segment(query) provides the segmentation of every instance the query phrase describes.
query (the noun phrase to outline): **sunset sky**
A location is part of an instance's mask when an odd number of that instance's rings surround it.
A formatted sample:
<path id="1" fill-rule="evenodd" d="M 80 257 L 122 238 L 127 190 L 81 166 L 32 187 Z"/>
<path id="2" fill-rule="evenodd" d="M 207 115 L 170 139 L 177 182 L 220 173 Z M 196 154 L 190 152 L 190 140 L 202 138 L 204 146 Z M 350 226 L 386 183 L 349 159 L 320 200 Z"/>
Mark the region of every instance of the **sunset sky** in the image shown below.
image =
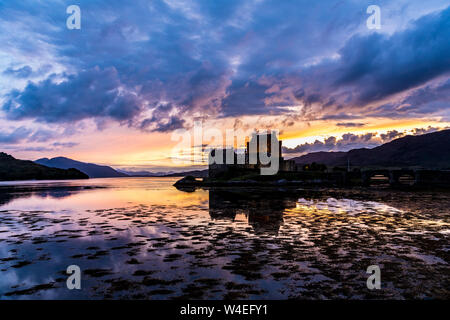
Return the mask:
<path id="1" fill-rule="evenodd" d="M 174 129 L 192 130 L 194 121 L 201 121 L 204 129 L 279 130 L 287 158 L 314 151 L 341 150 L 375 146 L 406 134 L 420 134 L 450 127 L 450 8 L 448 0 L 343 1 L 217 0 L 190 1 L 174 0 L 97 0 L 76 1 L 50 0 L 0 1 L 0 150 L 22 159 L 63 156 L 82 161 L 110 165 L 119 169 L 161 171 L 196 168 L 195 163 L 176 164 L 171 154 L 177 142 L 173 138 Z M 81 29 L 68 30 L 66 8 L 73 3 L 81 8 Z M 368 29 L 366 22 L 370 15 L 365 10 L 374 3 L 381 8 L 381 29 Z"/>

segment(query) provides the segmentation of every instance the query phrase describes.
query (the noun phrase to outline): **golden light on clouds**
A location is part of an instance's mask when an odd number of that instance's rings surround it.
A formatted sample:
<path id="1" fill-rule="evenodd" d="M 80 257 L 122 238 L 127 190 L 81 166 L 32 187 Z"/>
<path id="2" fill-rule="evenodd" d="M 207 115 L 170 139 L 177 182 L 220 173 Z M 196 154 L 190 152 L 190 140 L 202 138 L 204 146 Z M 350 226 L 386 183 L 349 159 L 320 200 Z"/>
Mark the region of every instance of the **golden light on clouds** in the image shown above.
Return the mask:
<path id="1" fill-rule="evenodd" d="M 202 153 L 201 146 L 194 147 L 193 137 L 191 146 L 174 154 L 174 148 L 180 142 L 172 137 L 172 133 L 146 132 L 136 129 L 114 124 L 100 131 L 93 127 L 86 130 L 73 141 L 79 143 L 61 153 L 61 149 L 48 152 L 44 156 L 49 157 L 65 156 L 80 161 L 112 166 L 116 168 L 131 168 L 135 170 L 147 170 L 164 171 L 164 168 L 171 169 L 190 168 L 208 165 L 204 153 L 202 161 L 194 161 L 193 155 Z M 450 122 L 441 122 L 433 120 L 421 119 L 394 120 L 390 119 L 372 118 L 359 119 L 352 121 L 321 120 L 307 122 L 297 121 L 290 126 L 286 126 L 286 117 L 268 116 L 248 116 L 237 118 L 228 118 L 208 120 L 203 122 L 203 131 L 213 128 L 223 133 L 223 141 L 226 141 L 226 130 L 237 129 L 236 133 L 243 135 L 249 135 L 254 130 L 279 130 L 283 146 L 294 149 L 298 144 L 313 143 L 317 140 L 322 141 L 332 135 L 338 139 L 348 132 L 357 135 L 369 133 L 383 134 L 395 130 L 399 132 L 410 133 L 417 128 L 427 129 L 428 127 L 443 128 L 450 126 Z M 24 152 L 14 154 L 19 158 L 35 160 L 42 157 L 42 152 L 37 151 L 31 152 Z M 340 126 L 339 123 L 351 123 L 362 124 L 359 126 Z M 204 140 L 202 144 L 210 144 L 212 140 Z M 241 138 L 240 146 L 246 145 Z M 192 129 L 189 133 L 193 136 Z"/>
<path id="2" fill-rule="evenodd" d="M 360 123 L 365 125 L 353 127 L 337 126 L 342 121 L 318 121 L 297 131 L 294 129 L 287 129 L 281 136 L 284 146 L 292 148 L 303 143 L 311 143 L 317 140 L 321 141 L 330 136 L 338 138 L 347 133 L 359 134 L 372 133 L 383 134 L 395 130 L 399 132 L 412 133 L 413 129 L 420 128 L 426 129 L 430 127 L 444 128 L 450 126 L 450 122 L 443 122 L 421 119 L 396 120 L 386 119 L 359 119 L 354 123 Z"/>

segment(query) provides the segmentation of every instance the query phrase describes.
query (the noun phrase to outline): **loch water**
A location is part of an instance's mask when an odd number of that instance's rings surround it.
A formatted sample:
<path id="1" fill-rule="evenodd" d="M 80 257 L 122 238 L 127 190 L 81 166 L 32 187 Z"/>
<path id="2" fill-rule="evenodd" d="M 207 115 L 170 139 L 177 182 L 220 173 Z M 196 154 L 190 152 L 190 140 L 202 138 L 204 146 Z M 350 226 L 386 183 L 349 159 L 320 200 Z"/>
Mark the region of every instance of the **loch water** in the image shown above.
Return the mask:
<path id="1" fill-rule="evenodd" d="M 0 183 L 0 299 L 289 299 L 450 299 L 450 193 L 439 191 L 396 191 L 381 189 L 222 188 L 177 190 L 173 185 L 177 178 L 113 178 L 67 181 L 28 181 Z M 66 283 L 69 276 L 66 271 L 71 264 L 81 268 L 81 290 L 68 290 Z M 381 290 L 367 289 L 367 267 L 378 265 L 381 271 Z"/>

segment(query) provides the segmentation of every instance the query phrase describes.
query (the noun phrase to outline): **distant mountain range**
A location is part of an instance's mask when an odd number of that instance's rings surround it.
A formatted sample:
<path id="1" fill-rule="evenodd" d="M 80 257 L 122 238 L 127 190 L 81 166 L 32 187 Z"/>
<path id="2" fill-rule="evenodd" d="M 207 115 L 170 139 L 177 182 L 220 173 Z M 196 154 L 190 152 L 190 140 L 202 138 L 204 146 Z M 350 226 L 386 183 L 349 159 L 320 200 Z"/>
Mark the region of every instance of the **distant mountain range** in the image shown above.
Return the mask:
<path id="1" fill-rule="evenodd" d="M 181 172 L 168 174 L 164 175 L 164 177 L 177 177 L 192 176 L 198 178 L 207 177 L 208 175 L 208 169 L 204 169 L 206 170 L 197 170 Z"/>
<path id="2" fill-rule="evenodd" d="M 417 136 L 406 136 L 371 149 L 364 148 L 351 150 L 347 152 L 316 152 L 293 158 L 297 164 L 309 164 L 313 162 L 324 164 L 328 166 L 347 166 L 349 160 L 351 166 L 366 167 L 418 167 L 438 169 L 450 169 L 450 130 L 444 130 Z"/>
<path id="3" fill-rule="evenodd" d="M 51 180 L 74 179 L 87 179 L 90 177 L 76 169 L 71 168 L 67 170 L 66 169 L 52 168 L 26 160 L 19 160 L 5 153 L 0 152 L 0 181 L 25 180 Z"/>
<path id="4" fill-rule="evenodd" d="M 140 171 L 136 172 L 132 171 L 118 170 L 119 171 L 126 174 L 131 177 L 182 177 L 190 175 L 196 177 L 207 177 L 208 175 L 208 169 L 204 169 L 206 170 L 196 170 L 180 172 L 158 172 Z"/>
<path id="5" fill-rule="evenodd" d="M 406 136 L 371 149 L 364 148 L 351 150 L 347 152 L 316 152 L 293 158 L 297 164 L 309 164 L 313 162 L 325 164 L 330 167 L 337 166 L 346 167 L 349 161 L 352 167 L 419 167 L 437 169 L 450 169 L 450 129 L 417 136 Z M 86 163 L 63 157 L 58 157 L 50 159 L 46 158 L 39 159 L 35 161 L 18 160 L 5 153 L 0 153 L 0 180 L 82 179 L 87 178 L 126 177 L 172 177 L 185 176 L 204 177 L 208 176 L 208 170 L 197 170 L 174 173 L 176 172 L 164 173 L 160 172 L 154 173 L 146 171 L 136 172 L 116 170 L 108 166 L 103 166 L 91 163 Z"/>
<path id="6" fill-rule="evenodd" d="M 153 172 L 142 170 L 144 171 L 131 171 L 119 169 L 117 169 L 117 171 L 126 174 L 127 176 L 134 177 L 160 177 L 168 174 L 172 174 L 173 173 L 172 171 L 166 172 Z"/>
<path id="7" fill-rule="evenodd" d="M 64 157 L 58 157 L 50 159 L 46 158 L 39 159 L 35 161 L 35 163 L 54 168 L 65 169 L 74 168 L 86 174 L 91 178 L 99 178 L 122 177 L 127 177 L 128 175 L 124 173 L 119 172 L 108 166 L 104 166 L 95 164 L 82 162 L 74 160 Z"/>
<path id="8" fill-rule="evenodd" d="M 174 172 L 158 172 L 140 171 L 138 172 L 122 170 L 116 170 L 108 166 L 104 166 L 91 163 L 80 162 L 66 157 L 57 157 L 52 159 L 42 158 L 37 160 L 34 162 L 48 167 L 64 169 L 74 168 L 86 174 L 91 178 L 100 178 L 123 177 L 174 177 L 191 175 L 195 177 L 206 177 L 208 174 L 208 170 L 198 170 L 182 172 L 178 173 Z"/>

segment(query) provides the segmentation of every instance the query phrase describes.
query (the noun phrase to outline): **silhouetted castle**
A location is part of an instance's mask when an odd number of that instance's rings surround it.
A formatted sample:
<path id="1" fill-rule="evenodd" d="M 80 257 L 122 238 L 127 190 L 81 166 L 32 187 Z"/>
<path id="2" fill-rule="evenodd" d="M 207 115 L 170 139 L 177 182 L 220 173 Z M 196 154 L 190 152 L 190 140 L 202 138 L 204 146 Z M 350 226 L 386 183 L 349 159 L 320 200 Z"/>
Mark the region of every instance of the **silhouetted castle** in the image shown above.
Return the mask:
<path id="1" fill-rule="evenodd" d="M 271 166 L 267 163 L 268 159 L 278 155 L 279 171 L 290 172 L 300 170 L 296 165 L 295 160 L 285 160 L 282 156 L 282 141 L 278 139 L 275 132 L 261 134 L 253 133 L 251 139 L 246 144 L 246 148 L 244 152 L 239 152 L 233 148 L 215 149 L 210 152 L 209 157 L 209 168 L 208 173 L 209 177 L 213 178 L 224 175 L 245 174 L 246 171 L 250 172 L 254 172 L 265 166 Z M 217 152 L 222 152 L 222 157 L 218 157 Z M 220 163 L 217 159 L 223 160 Z M 271 148 L 275 146 L 276 150 Z"/>

